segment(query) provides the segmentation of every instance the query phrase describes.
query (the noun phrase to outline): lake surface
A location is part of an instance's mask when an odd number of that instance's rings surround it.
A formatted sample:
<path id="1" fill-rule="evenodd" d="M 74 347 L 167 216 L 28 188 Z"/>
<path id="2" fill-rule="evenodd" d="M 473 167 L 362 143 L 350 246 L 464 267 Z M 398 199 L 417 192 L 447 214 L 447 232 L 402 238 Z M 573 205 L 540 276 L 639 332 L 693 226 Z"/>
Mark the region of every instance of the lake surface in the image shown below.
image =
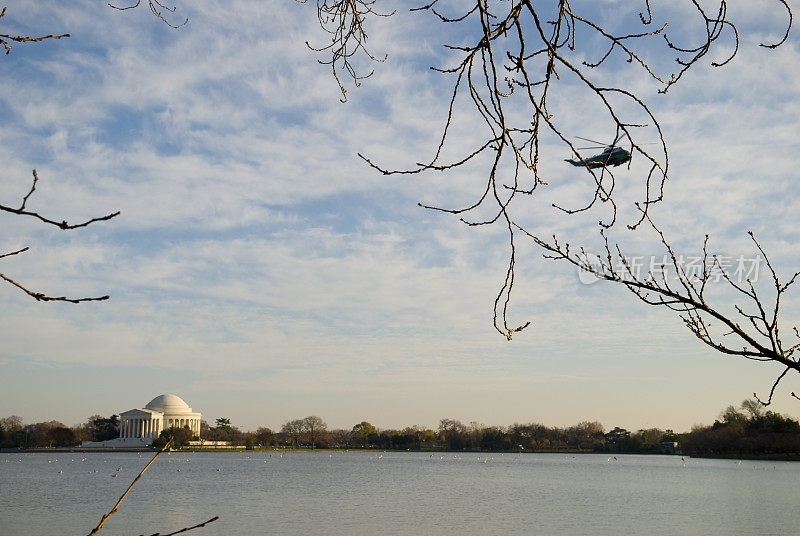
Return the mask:
<path id="1" fill-rule="evenodd" d="M 99 533 L 110 536 L 167 533 L 219 516 L 220 520 L 189 533 L 193 536 L 224 534 L 239 535 L 451 535 L 538 534 L 612 535 L 623 534 L 672 535 L 779 535 L 800 534 L 800 463 L 693 459 L 676 456 L 629 456 L 542 454 L 498 454 L 322 452 L 227 453 L 170 453 L 157 459 Z M 0 536 L 86 535 L 112 506 L 153 454 L 74 453 L 0 454 Z"/>

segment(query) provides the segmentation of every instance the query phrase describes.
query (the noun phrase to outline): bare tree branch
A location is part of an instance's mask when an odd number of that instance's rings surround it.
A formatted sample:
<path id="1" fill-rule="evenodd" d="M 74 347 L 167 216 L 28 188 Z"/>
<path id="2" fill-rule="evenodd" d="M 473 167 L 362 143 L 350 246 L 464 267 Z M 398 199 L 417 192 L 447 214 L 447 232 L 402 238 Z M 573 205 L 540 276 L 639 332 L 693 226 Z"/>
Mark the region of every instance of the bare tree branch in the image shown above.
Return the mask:
<path id="1" fill-rule="evenodd" d="M 64 220 L 60 222 L 43 216 L 39 212 L 27 210 L 27 204 L 36 189 L 39 178 L 37 172 L 33 170 L 33 179 L 29 190 L 17 208 L 0 204 L 0 211 L 23 216 L 29 216 L 64 230 L 69 230 L 84 227 L 96 222 L 109 220 L 119 215 L 120 211 L 103 216 L 93 218 L 76 224 L 70 224 Z M 31 290 L 5 274 L 0 273 L 0 279 L 16 287 L 37 301 L 58 301 L 76 303 L 91 301 L 103 301 L 109 299 L 108 295 L 96 297 L 71 298 L 64 296 L 50 296 L 41 292 Z M 29 250 L 28 246 L 16 251 L 0 254 L 0 259 L 20 254 Z"/>
<path id="2" fill-rule="evenodd" d="M 634 230 L 648 218 L 649 207 L 662 200 L 669 169 L 669 154 L 660 124 L 644 100 L 625 87 L 608 87 L 595 81 L 595 70 L 603 67 L 613 57 L 621 57 L 662 86 L 659 92 L 666 93 L 689 69 L 705 58 L 721 38 L 733 51 L 711 65 L 718 68 L 730 62 L 739 49 L 739 35 L 735 25 L 727 18 L 727 0 L 719 0 L 713 12 L 695 0 L 689 0 L 704 29 L 695 44 L 685 45 L 668 36 L 669 20 L 654 27 L 650 1 L 645 0 L 646 13 L 640 12 L 641 31 L 623 34 L 610 33 L 602 24 L 579 12 L 569 0 L 553 0 L 549 2 L 473 0 L 452 15 L 439 9 L 439 0 L 433 0 L 411 11 L 428 11 L 442 23 L 461 25 L 466 44 L 444 44 L 459 56 L 452 66 L 432 69 L 454 79 L 443 127 L 432 158 L 409 169 L 389 170 L 360 152 L 358 156 L 385 175 L 452 171 L 471 162 L 485 166 L 486 182 L 471 202 L 459 207 L 446 207 L 431 203 L 419 203 L 424 208 L 456 215 L 468 227 L 501 223 L 508 229 L 510 250 L 508 269 L 494 305 L 494 328 L 508 338 L 531 323 L 515 327 L 508 323 L 508 306 L 514 283 L 515 259 L 514 234 L 518 226 L 508 211 L 516 195 L 532 196 L 536 190 L 549 184 L 540 173 L 541 137 L 545 133 L 563 142 L 574 158 L 567 161 L 587 172 L 590 180 L 585 204 L 570 207 L 556 202 L 552 206 L 568 214 L 578 214 L 600 206 L 607 206 L 607 215 L 598 222 L 603 229 L 615 225 L 617 215 L 615 196 L 617 170 L 611 169 L 626 163 L 629 171 L 633 157 L 644 161 L 648 168 L 643 178 L 643 195 L 638 204 L 641 214 L 627 226 Z M 600 156 L 587 158 L 572 142 L 549 104 L 562 94 L 551 89 L 569 81 L 577 82 L 602 110 L 614 134 L 613 140 Z M 358 19 L 357 29 L 363 30 L 362 19 L 341 17 L 343 12 L 352 13 L 353 3 L 342 1 L 329 4 L 318 1 L 318 12 L 323 28 L 334 36 L 332 48 L 345 51 L 347 43 L 361 44 L 353 33 L 353 20 Z M 454 111 L 459 100 L 466 100 L 483 126 L 482 132 L 475 129 L 473 147 L 449 162 L 441 162 L 454 123 L 463 118 Z M 659 73 L 639 50 L 651 50 L 664 49 L 676 55 L 673 73 Z M 658 137 L 658 151 L 649 150 L 639 137 L 646 127 Z M 775 0 L 789 11 L 786 34 L 773 48 L 784 42 L 792 23 L 791 10 L 786 0 Z M 582 59 L 598 50 L 587 34 L 605 43 L 592 61 Z M 489 208 L 489 217 L 470 218 L 479 210 Z M 326 18 L 331 8 L 339 16 Z M 339 61 L 335 52 L 331 63 Z M 350 73 L 358 84 L 359 77 Z"/>
<path id="3" fill-rule="evenodd" d="M 171 439 L 166 442 L 166 443 L 153 457 L 144 467 L 117 501 L 110 511 L 102 516 L 101 520 L 95 528 L 87 535 L 92 536 L 99 531 L 110 516 L 117 512 L 119 506 L 126 497 L 133 487 L 138 481 L 142 475 L 149 467 L 171 444 Z"/>
<path id="4" fill-rule="evenodd" d="M 78 303 L 90 301 L 104 301 L 109 299 L 108 295 L 97 297 L 75 298 L 70 298 L 63 296 L 49 296 L 39 292 L 32 291 L 24 287 L 20 284 L 2 273 L 0 273 L 0 278 L 10 284 L 18 288 L 31 297 L 38 301 L 60 301 L 74 303 Z"/>
<path id="5" fill-rule="evenodd" d="M 12 256 L 19 254 L 20 254 L 29 250 L 29 247 L 25 247 L 21 249 L 16 251 L 15 251 L 3 254 L 0 254 L 0 258 L 2 258 Z"/>
<path id="6" fill-rule="evenodd" d="M 769 44 L 761 43 L 760 46 L 773 49 L 781 45 L 788 39 L 793 20 L 793 16 L 790 5 L 789 5 L 787 0 L 777 0 L 786 8 L 788 16 L 788 21 L 786 30 L 784 36 L 777 42 L 773 44 Z"/>
<path id="7" fill-rule="evenodd" d="M 181 533 L 187 532 L 194 529 L 203 527 L 219 519 L 219 516 L 216 516 L 206 521 L 193 526 L 184 528 L 174 532 L 168 534 L 164 534 L 156 533 L 150 536 L 174 536 Z"/>
<path id="8" fill-rule="evenodd" d="M 320 26 L 330 37 L 331 43 L 322 47 L 314 47 L 306 40 L 306 44 L 312 51 L 330 53 L 330 59 L 318 60 L 320 64 L 330 65 L 334 76 L 342 95 L 342 102 L 347 101 L 346 90 L 339 75 L 344 71 L 353 81 L 357 88 L 363 80 L 370 77 L 375 71 L 371 71 L 365 75 L 359 74 L 351 60 L 360 50 L 370 61 L 381 62 L 387 60 L 388 54 L 381 59 L 373 55 L 367 47 L 366 43 L 368 36 L 366 32 L 365 23 L 369 17 L 391 17 L 396 12 L 382 13 L 374 10 L 374 6 L 377 0 L 317 0 L 317 13 Z M 295 0 L 299 3 L 305 4 L 309 0 Z"/>
<path id="9" fill-rule="evenodd" d="M 166 450 L 170 447 L 172 441 L 171 437 L 166 443 L 153 457 L 145 466 L 134 479 L 109 512 L 103 515 L 99 523 L 87 536 L 92 536 L 98 533 L 108 519 L 112 515 L 117 512 L 120 505 L 144 473 L 157 458 Z M 162 535 L 159 532 L 151 536 L 172 536 L 205 526 L 219 519 L 218 515 L 206 521 L 193 526 L 187 527 L 171 533 Z"/>
<path id="10" fill-rule="evenodd" d="M 169 7 L 158 0 L 148 0 L 148 6 L 153 14 L 168 26 L 174 29 L 177 29 L 187 24 L 189 20 L 188 16 L 181 24 L 175 25 L 165 18 L 164 11 L 173 14 L 177 11 L 177 6 Z M 108 6 L 117 10 L 123 11 L 136 8 L 140 6 L 142 0 L 137 0 L 135 4 L 121 7 L 108 3 Z"/>
<path id="11" fill-rule="evenodd" d="M 756 289 L 753 280 L 749 277 L 742 282 L 737 281 L 716 255 L 708 254 L 708 236 L 704 243 L 700 273 L 690 273 L 662 232 L 648 215 L 646 219 L 651 229 L 655 231 L 667 253 L 669 265 L 662 266 L 658 273 L 648 269 L 643 275 L 634 271 L 619 245 L 612 247 L 602 230 L 605 251 L 601 254 L 589 254 L 584 248 L 574 249 L 554 236 L 549 240 L 542 240 L 515 223 L 516 229 L 524 233 L 546 251 L 545 258 L 566 262 L 600 280 L 619 284 L 625 287 L 640 300 L 649 305 L 663 307 L 678 313 L 685 326 L 704 344 L 722 353 L 757 361 L 780 363 L 784 369 L 772 386 L 768 400 L 762 403 L 768 406 L 779 383 L 791 369 L 800 373 L 799 344 L 786 346 L 780 336 L 779 316 L 781 299 L 797 279 L 796 273 L 785 284 L 778 275 L 760 243 L 749 233 L 751 240 L 761 254 L 771 277 L 771 298 L 764 297 Z M 709 301 L 706 291 L 712 281 L 724 281 L 745 300 L 746 305 L 733 304 L 732 313 Z M 800 338 L 798 331 L 794 328 L 794 334 Z"/>
<path id="12" fill-rule="evenodd" d="M 65 230 L 74 229 L 84 227 L 96 222 L 109 220 L 119 215 L 119 211 L 99 217 L 95 217 L 77 224 L 70 224 L 64 220 L 60 222 L 53 220 L 43 216 L 38 212 L 26 210 L 26 205 L 29 199 L 34 192 L 39 178 L 36 170 L 33 170 L 33 178 L 30 191 L 23 198 L 20 206 L 16 208 L 0 204 L 0 211 L 33 217 L 41 221 L 58 227 Z"/>
<path id="13" fill-rule="evenodd" d="M 35 37 L 27 36 L 13 35 L 0 33 L 0 44 L 4 47 L 6 56 L 11 53 L 12 47 L 9 42 L 25 43 L 40 42 L 49 39 L 59 39 L 67 37 L 70 37 L 70 34 L 63 34 L 57 35 L 53 34 Z M 6 15 L 6 7 L 3 7 L 0 11 L 0 20 Z"/>

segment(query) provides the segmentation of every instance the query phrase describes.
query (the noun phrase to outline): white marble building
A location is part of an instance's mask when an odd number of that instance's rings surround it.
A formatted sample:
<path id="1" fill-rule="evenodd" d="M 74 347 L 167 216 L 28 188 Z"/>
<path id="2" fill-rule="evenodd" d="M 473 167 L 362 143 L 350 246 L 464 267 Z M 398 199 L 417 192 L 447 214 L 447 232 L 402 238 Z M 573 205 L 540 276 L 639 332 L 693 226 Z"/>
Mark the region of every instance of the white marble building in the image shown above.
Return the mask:
<path id="1" fill-rule="evenodd" d="M 89 447 L 141 447 L 150 445 L 160 434 L 162 430 L 172 427 L 181 428 L 188 426 L 195 436 L 200 436 L 200 424 L 202 413 L 193 411 L 179 396 L 171 394 L 162 394 L 150 401 L 143 409 L 133 409 L 120 413 L 120 438 L 102 442 L 85 442 L 80 446 Z"/>

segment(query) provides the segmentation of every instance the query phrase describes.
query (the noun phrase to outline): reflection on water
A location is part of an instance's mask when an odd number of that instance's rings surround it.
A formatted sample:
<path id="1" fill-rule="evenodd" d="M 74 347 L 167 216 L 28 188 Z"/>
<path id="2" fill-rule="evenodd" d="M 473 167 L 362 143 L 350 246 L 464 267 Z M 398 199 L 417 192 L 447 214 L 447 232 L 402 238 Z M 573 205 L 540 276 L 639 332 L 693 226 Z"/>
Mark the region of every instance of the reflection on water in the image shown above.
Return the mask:
<path id="1" fill-rule="evenodd" d="M 238 453 L 171 453 L 156 460 L 100 533 L 110 536 L 174 531 L 219 515 L 221 520 L 189 534 L 286 535 L 404 535 L 409 533 L 465 536 L 508 533 L 525 534 L 714 534 L 800 534 L 797 515 L 800 491 L 800 463 L 685 459 L 678 456 L 631 456 L 536 454 L 310 452 L 300 453 Z M 131 453 L 39 453 L 35 454 L 0 454 L 0 535 L 88 534 L 152 455 Z"/>

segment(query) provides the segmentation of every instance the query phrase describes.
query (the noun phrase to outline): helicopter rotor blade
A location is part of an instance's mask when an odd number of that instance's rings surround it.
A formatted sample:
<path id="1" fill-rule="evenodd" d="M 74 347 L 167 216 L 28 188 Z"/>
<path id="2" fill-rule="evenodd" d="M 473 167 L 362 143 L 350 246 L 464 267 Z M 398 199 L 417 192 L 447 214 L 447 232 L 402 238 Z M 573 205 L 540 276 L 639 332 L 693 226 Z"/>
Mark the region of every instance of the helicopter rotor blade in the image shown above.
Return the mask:
<path id="1" fill-rule="evenodd" d="M 577 138 L 582 140 L 591 142 L 599 145 L 604 147 L 609 145 L 599 141 L 586 138 L 578 136 L 574 136 Z"/>
<path id="2" fill-rule="evenodd" d="M 601 145 L 603 146 L 598 146 L 580 147 L 575 148 L 578 150 L 587 150 L 604 149 L 611 146 Z"/>

